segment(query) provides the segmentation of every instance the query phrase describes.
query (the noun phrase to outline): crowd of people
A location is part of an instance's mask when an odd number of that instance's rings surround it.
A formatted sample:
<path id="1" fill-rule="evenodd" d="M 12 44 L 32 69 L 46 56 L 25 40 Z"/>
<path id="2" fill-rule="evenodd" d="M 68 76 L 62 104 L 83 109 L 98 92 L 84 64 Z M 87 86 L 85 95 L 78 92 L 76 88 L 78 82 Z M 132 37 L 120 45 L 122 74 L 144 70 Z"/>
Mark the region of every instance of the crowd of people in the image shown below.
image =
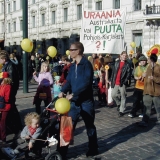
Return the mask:
<path id="1" fill-rule="evenodd" d="M 52 59 L 48 56 L 42 58 L 39 54 L 31 55 L 28 65 L 29 69 L 28 80 L 32 83 L 38 83 L 37 91 L 33 99 L 33 103 L 35 106 L 35 111 L 34 115 L 41 113 L 41 102 L 44 101 L 46 107 L 52 100 L 52 98 L 57 96 L 60 98 L 65 96 L 71 103 L 71 108 L 68 114 L 68 116 L 72 117 L 73 127 L 74 131 L 79 118 L 81 116 L 85 124 L 89 141 L 88 146 L 89 149 L 86 154 L 87 157 L 98 155 L 98 147 L 96 126 L 94 124 L 95 115 L 94 106 L 94 99 L 93 82 L 96 87 L 99 104 L 97 105 L 111 108 L 117 106 L 118 116 L 121 117 L 125 114 L 126 104 L 126 87 L 131 86 L 131 79 L 133 79 L 135 85 L 133 95 L 133 106 L 128 116 L 132 118 L 137 117 L 137 110 L 141 111 L 140 117 L 142 117 L 142 121 L 138 123 L 140 126 L 147 127 L 149 122 L 152 104 L 153 103 L 157 113 L 157 124 L 160 125 L 160 66 L 157 62 L 157 57 L 156 53 L 151 53 L 150 57 L 146 57 L 142 54 L 137 52 L 137 55 L 128 55 L 126 51 L 122 51 L 118 58 L 114 59 L 111 54 L 103 55 L 105 54 L 93 54 L 87 58 L 83 53 L 84 49 L 83 44 L 79 42 L 74 42 L 70 47 L 70 58 L 66 55 Z M 7 51 L 0 51 L 0 63 L 3 65 L 1 74 L 0 96 L 0 112 L 1 116 L 0 121 L 1 128 L 0 129 L 0 139 L 4 144 L 6 140 L 6 129 L 7 117 L 16 117 L 14 122 L 10 124 L 11 126 L 18 122 L 18 127 L 15 133 L 17 133 L 22 130 L 22 124 L 15 104 L 17 91 L 19 86 L 19 80 L 17 79 L 18 71 L 17 66 L 18 62 L 13 54 L 8 55 Z M 57 149 L 64 159 L 67 153 L 68 146 L 61 147 L 57 145 Z M 29 125 L 29 134 L 36 129 L 30 125 Z M 1 106 L 3 100 L 5 105 Z M 31 138 L 32 134 L 30 134 Z M 31 147 L 30 143 L 29 147 Z"/>

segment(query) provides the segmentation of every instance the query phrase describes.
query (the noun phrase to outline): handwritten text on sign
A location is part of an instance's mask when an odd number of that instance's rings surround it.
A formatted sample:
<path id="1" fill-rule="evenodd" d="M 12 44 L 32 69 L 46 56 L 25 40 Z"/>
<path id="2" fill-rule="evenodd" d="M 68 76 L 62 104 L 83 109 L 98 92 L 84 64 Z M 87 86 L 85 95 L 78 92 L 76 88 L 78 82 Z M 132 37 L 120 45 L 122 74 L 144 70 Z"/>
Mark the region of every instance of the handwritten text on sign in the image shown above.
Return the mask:
<path id="1" fill-rule="evenodd" d="M 80 40 L 83 44 L 85 49 L 84 53 L 109 53 L 120 54 L 124 49 L 124 37 L 125 17 L 125 11 L 121 10 L 109 10 L 103 11 L 105 10 L 101 11 L 85 11 L 83 12 L 83 16 Z"/>

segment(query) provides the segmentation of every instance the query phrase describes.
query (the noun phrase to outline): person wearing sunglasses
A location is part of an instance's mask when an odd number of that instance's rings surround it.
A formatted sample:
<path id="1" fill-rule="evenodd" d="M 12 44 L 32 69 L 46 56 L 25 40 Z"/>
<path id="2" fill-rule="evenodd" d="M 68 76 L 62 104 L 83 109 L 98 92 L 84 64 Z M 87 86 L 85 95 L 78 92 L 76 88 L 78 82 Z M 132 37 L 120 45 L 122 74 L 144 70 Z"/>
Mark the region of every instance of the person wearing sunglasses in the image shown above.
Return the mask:
<path id="1" fill-rule="evenodd" d="M 88 60 L 88 59 L 83 56 L 84 48 L 83 44 L 80 42 L 75 42 L 71 44 L 70 49 L 69 48 L 71 58 L 75 60 L 75 61 L 71 66 L 68 75 L 66 79 L 67 80 L 65 84 L 62 88 L 61 92 L 58 97 L 63 97 L 64 94 L 68 94 L 66 93 L 71 90 L 73 92 L 65 97 L 71 101 L 71 108 L 68 114 L 68 116 L 72 116 L 73 128 L 75 129 L 77 123 L 80 116 L 81 116 L 85 124 L 89 141 L 88 145 L 89 149 L 87 153 L 86 154 L 87 157 L 91 157 L 96 155 L 98 154 L 97 133 L 96 128 L 94 124 L 95 114 L 93 98 L 92 81 L 93 83 L 93 68 L 91 64 Z M 62 154 L 66 154 L 67 152 L 67 148 L 69 147 L 65 147 L 66 149 L 66 153 L 62 153 L 60 147 L 58 151 Z"/>

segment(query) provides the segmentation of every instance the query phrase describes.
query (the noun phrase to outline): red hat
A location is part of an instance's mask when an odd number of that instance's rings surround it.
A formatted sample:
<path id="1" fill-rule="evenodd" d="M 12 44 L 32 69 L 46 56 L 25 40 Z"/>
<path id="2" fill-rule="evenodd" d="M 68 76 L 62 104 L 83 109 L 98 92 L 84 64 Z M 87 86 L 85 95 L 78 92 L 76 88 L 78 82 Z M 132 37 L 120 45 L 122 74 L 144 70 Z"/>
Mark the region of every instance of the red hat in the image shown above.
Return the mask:
<path id="1" fill-rule="evenodd" d="M 150 54 L 156 54 L 154 55 L 159 56 L 160 54 L 160 45 L 157 44 L 153 46 L 148 50 L 150 51 L 147 51 L 147 55 L 148 57 L 152 55 Z"/>
<path id="2" fill-rule="evenodd" d="M 9 73 L 7 72 L 1 72 L 0 74 L 0 78 L 8 78 L 9 77 Z"/>

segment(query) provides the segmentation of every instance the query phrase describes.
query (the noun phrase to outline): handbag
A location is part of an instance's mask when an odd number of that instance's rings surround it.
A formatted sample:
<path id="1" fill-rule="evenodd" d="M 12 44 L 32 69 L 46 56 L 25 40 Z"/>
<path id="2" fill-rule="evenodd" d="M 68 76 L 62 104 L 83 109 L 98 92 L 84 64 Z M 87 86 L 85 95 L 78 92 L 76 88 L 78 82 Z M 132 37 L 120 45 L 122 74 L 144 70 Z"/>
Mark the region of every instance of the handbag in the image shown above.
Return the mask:
<path id="1" fill-rule="evenodd" d="M 67 146 L 73 138 L 73 131 L 72 118 L 67 116 L 61 116 L 60 129 L 60 146 Z"/>
<path id="2" fill-rule="evenodd" d="M 0 109 L 3 109 L 5 106 L 5 102 L 4 97 L 0 96 Z"/>
<path id="3" fill-rule="evenodd" d="M 47 93 L 45 91 L 44 86 L 40 86 L 38 90 L 39 90 L 39 99 L 44 100 L 48 99 L 47 98 Z"/>
<path id="4" fill-rule="evenodd" d="M 39 93 L 39 99 L 46 100 L 47 99 L 47 95 L 44 91 L 43 93 Z"/>

